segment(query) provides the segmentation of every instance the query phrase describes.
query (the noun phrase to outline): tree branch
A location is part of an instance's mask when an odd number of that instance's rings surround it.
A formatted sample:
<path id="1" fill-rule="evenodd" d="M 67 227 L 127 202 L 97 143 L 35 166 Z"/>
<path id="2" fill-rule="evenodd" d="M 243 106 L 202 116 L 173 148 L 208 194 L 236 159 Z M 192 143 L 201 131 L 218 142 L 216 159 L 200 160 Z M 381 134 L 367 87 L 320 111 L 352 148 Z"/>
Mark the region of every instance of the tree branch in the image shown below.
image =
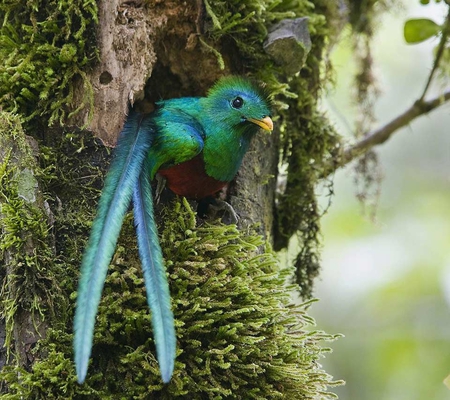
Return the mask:
<path id="1" fill-rule="evenodd" d="M 384 143 L 391 137 L 394 132 L 407 125 L 420 116 L 426 114 L 450 100 L 450 91 L 446 91 L 440 96 L 432 100 L 425 101 L 425 97 L 432 82 L 443 56 L 444 50 L 450 33 L 450 0 L 444 0 L 449 7 L 445 22 L 442 29 L 441 39 L 438 46 L 432 69 L 428 77 L 425 87 L 421 96 L 414 103 L 410 108 L 380 129 L 367 133 L 362 139 L 348 148 L 343 150 L 332 160 L 325 164 L 319 177 L 324 178 L 339 168 L 347 164 L 368 151 L 375 146 Z"/>
<path id="2" fill-rule="evenodd" d="M 437 50 L 435 58 L 432 69 L 430 73 L 422 95 L 419 100 L 423 101 L 425 97 L 440 63 L 445 49 L 448 37 L 450 33 L 450 6 L 449 8 L 445 22 L 443 26 L 441 37 Z"/>
<path id="3" fill-rule="evenodd" d="M 347 164 L 357 157 L 363 154 L 375 146 L 384 143 L 391 137 L 394 132 L 407 125 L 420 116 L 426 114 L 450 100 L 450 91 L 446 91 L 440 96 L 428 101 L 421 99 L 417 100 L 413 105 L 400 115 L 382 127 L 368 134 L 362 139 L 343 151 L 331 162 L 326 165 L 321 173 L 321 177 L 325 177 L 339 168 Z"/>

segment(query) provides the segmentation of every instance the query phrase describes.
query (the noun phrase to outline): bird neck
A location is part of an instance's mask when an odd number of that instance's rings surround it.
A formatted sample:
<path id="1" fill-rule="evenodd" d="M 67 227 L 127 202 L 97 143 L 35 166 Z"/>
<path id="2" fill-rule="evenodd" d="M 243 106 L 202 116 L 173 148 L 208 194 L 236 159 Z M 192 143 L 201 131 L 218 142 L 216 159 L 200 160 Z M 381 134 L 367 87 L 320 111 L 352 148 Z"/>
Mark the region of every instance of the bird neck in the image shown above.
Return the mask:
<path id="1" fill-rule="evenodd" d="M 201 118 L 206 117 L 202 124 L 205 130 L 205 136 L 203 152 L 206 173 L 210 176 L 220 181 L 231 181 L 235 176 L 241 164 L 243 158 L 249 147 L 251 139 L 257 131 L 259 129 L 251 124 L 241 124 L 234 126 L 228 126 L 217 120 L 208 113 L 204 113 Z"/>

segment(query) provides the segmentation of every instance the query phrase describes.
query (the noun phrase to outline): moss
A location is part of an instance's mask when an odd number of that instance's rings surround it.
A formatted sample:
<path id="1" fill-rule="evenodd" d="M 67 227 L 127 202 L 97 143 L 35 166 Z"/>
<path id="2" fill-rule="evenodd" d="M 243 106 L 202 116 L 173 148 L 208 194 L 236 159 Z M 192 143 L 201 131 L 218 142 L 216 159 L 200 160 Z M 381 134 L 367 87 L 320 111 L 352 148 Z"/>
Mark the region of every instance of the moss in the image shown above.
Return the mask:
<path id="1" fill-rule="evenodd" d="M 391 11 L 397 7 L 400 11 L 402 6 L 390 0 L 351 0 L 349 4 L 349 20 L 352 30 L 351 42 L 354 48 L 353 54 L 357 67 L 357 71 L 354 78 L 354 101 L 357 111 L 358 117 L 355 124 L 354 133 L 355 138 L 359 139 L 369 132 L 376 121 L 374 107 L 380 93 L 374 69 L 374 58 L 372 52 L 372 40 L 381 12 Z M 355 177 L 356 195 L 361 204 L 363 211 L 368 213 L 371 218 L 375 216 L 379 197 L 382 174 L 378 161 L 378 157 L 375 151 L 371 150 L 360 157 L 355 164 Z"/>
<path id="2" fill-rule="evenodd" d="M 312 321 L 306 314 L 307 305 L 293 306 L 290 302 L 289 293 L 293 288 L 286 288 L 284 284 L 291 271 L 280 269 L 270 249 L 259 255 L 258 247 L 263 245 L 261 237 L 245 235 L 237 231 L 236 227 L 219 224 L 197 226 L 195 216 L 186 201 L 178 202 L 167 208 L 161 233 L 161 242 L 170 278 L 170 284 L 177 327 L 178 353 L 173 381 L 167 387 L 160 384 L 142 278 L 135 261 L 116 254 L 116 265 L 109 279 L 100 310 L 97 356 L 96 367 L 105 366 L 102 353 L 115 354 L 112 369 L 125 375 L 124 380 L 130 383 L 130 398 L 148 398 L 151 394 L 161 398 L 217 399 L 234 398 L 289 398 L 295 394 L 297 398 L 311 398 L 330 383 L 329 378 L 315 363 L 323 351 L 318 345 L 319 337 L 331 339 L 331 336 L 307 332 L 306 328 Z M 111 386 L 116 379 L 104 374 L 103 379 Z M 129 349 L 129 343 L 134 343 L 133 349 Z M 95 371 L 91 381 L 96 382 Z M 140 293 L 133 288 L 138 285 Z"/>
<path id="3" fill-rule="evenodd" d="M 153 338 L 142 276 L 137 258 L 136 243 L 131 238 L 132 222 L 130 217 L 125 221 L 123 233 L 106 282 L 97 320 L 92 359 L 86 384 L 76 385 L 70 349 L 71 337 L 67 333 L 53 332 L 42 345 L 49 350 L 48 357 L 35 363 L 31 372 L 21 370 L 19 381 L 17 371 L 7 367 L 0 376 L 11 384 L 6 399 L 33 398 L 145 399 L 149 398 L 224 399 L 230 398 L 261 399 L 289 398 L 304 399 L 336 397 L 326 389 L 340 382 L 332 382 L 331 377 L 322 370 L 318 361 L 328 349 L 321 347 L 321 342 L 335 338 L 310 328 L 315 322 L 306 314 L 310 303 L 291 305 L 290 294 L 292 287 L 285 287 L 285 281 L 291 270 L 280 270 L 276 259 L 270 249 L 259 255 L 257 248 L 264 245 L 261 237 L 244 235 L 233 226 L 203 224 L 198 226 L 195 215 L 186 201 L 176 200 L 175 204 L 167 208 L 161 233 L 161 242 L 166 258 L 177 329 L 178 351 L 174 376 L 170 384 L 162 386 L 154 351 Z"/>
<path id="4" fill-rule="evenodd" d="M 5 262 L 1 263 L 0 274 L 2 281 L 2 300 L 0 304 L 0 315 L 6 324 L 6 348 L 15 357 L 10 357 L 8 366 L 3 367 L 2 374 L 2 398 L 38 398 L 48 384 L 48 380 L 55 382 L 54 372 L 61 379 L 57 398 L 70 398 L 61 393 L 70 393 L 69 387 L 73 387 L 73 393 L 85 393 L 84 389 L 77 384 L 64 380 L 71 375 L 66 372 L 73 368 L 71 358 L 71 336 L 66 329 L 72 324 L 74 300 L 69 298 L 75 287 L 81 254 L 93 216 L 93 205 L 101 187 L 103 174 L 99 167 L 107 156 L 108 150 L 98 144 L 88 135 L 73 133 L 49 132 L 46 136 L 48 143 L 40 143 L 39 165 L 24 133 L 18 116 L 1 111 L 0 116 L 0 150 L 9 149 L 8 154 L 3 154 L 3 161 L 0 167 L 0 253 Z M 47 327 L 52 327 L 48 334 L 36 325 L 35 330 L 42 336 L 38 344 L 27 351 L 27 357 L 34 362 L 32 372 L 29 364 L 20 359 L 16 351 L 21 344 L 14 342 L 16 325 L 23 329 L 24 322 L 19 319 L 24 313 L 30 316 L 38 325 L 40 321 Z M 50 216 L 44 213 L 43 198 L 31 203 L 20 192 L 20 183 L 23 177 L 23 171 L 28 171 L 25 175 L 41 183 L 40 190 L 45 193 L 45 200 L 55 212 Z"/>
<path id="5" fill-rule="evenodd" d="M 16 366 L 7 366 L 3 368 L 0 374 L 3 382 L 8 385 L 8 392 L 1 395 L 2 400 L 39 399 L 62 399 L 91 398 L 92 390 L 77 384 L 73 362 L 69 356 L 71 353 L 72 336 L 64 331 L 51 329 L 48 333 L 47 339 L 41 341 L 36 349 L 36 353 L 43 348 L 46 355 L 45 358 L 39 358 L 35 361 L 32 371 Z"/>
<path id="6" fill-rule="evenodd" d="M 311 329 L 314 323 L 307 313 L 310 303 L 291 305 L 290 294 L 293 288 L 284 285 L 292 270 L 280 270 L 276 259 L 268 247 L 262 255 L 258 249 L 266 246 L 260 237 L 240 233 L 235 227 L 218 224 L 198 224 L 195 215 L 186 201 L 178 201 L 166 207 L 161 224 L 161 241 L 167 265 L 177 327 L 178 353 L 173 381 L 167 386 L 162 385 L 155 356 L 150 319 L 131 217 L 127 216 L 117 250 L 108 276 L 98 314 L 92 359 L 86 384 L 77 385 L 72 357 L 72 336 L 66 328 L 72 323 L 77 275 L 82 251 L 102 183 L 102 172 L 98 167 L 108 155 L 104 148 L 83 133 L 62 134 L 47 137 L 49 142 L 40 146 L 42 175 L 47 198 L 55 210 L 56 266 L 64 267 L 64 275 L 58 275 L 51 292 L 64 293 L 64 313 L 52 322 L 52 326 L 33 352 L 36 358 L 30 370 L 15 364 L 3 368 L 0 377 L 8 389 L 1 398 L 10 399 L 30 398 L 35 399 L 71 398 L 75 399 L 158 398 L 220 399 L 233 398 L 319 398 L 333 398 L 326 388 L 335 384 L 321 368 L 318 361 L 328 349 L 321 347 L 323 342 L 335 337 Z"/>
<path id="7" fill-rule="evenodd" d="M 274 97 L 273 104 L 279 118 L 278 123 L 281 133 L 281 161 L 287 173 L 285 177 L 284 190 L 278 194 L 276 207 L 275 240 L 274 246 L 277 251 L 287 246 L 291 237 L 297 234 L 301 250 L 295 261 L 297 281 L 304 297 L 310 297 L 312 293 L 313 280 L 318 274 L 320 258 L 319 253 L 319 219 L 322 213 L 318 206 L 315 191 L 318 178 L 321 174 L 321 163 L 335 152 L 340 141 L 339 137 L 318 107 L 318 98 L 330 75 L 329 66 L 324 58 L 328 42 L 335 32 L 334 26 L 327 21 L 339 18 L 336 2 L 322 1 L 282 0 L 210 1 L 206 5 L 206 9 L 211 19 L 210 28 L 210 45 L 221 46 L 233 42 L 239 51 L 239 57 L 247 72 L 267 83 L 267 87 Z M 262 48 L 269 26 L 285 18 L 294 18 L 308 16 L 312 45 L 305 67 L 297 75 L 289 76 L 269 59 Z"/>
<path id="8" fill-rule="evenodd" d="M 93 99 L 92 90 L 86 90 L 86 97 L 81 105 L 74 105 L 74 81 L 81 78 L 88 89 L 90 85 L 83 70 L 96 60 L 96 51 L 91 37 L 95 37 L 94 27 L 97 21 L 97 6 L 94 0 L 22 0 L 3 2 L 0 6 L 0 105 L 4 110 L 20 114 L 23 120 L 28 121 L 36 117 L 43 118 L 50 123 L 63 120 L 71 109 L 91 106 Z"/>
<path id="9" fill-rule="evenodd" d="M 48 217 L 37 194 L 37 182 L 36 177 L 39 173 L 39 168 L 30 146 L 23 131 L 19 117 L 3 111 L 0 115 L 0 146 L 1 150 L 0 179 L 0 255 L 3 261 L 0 271 L 2 289 L 0 307 L 0 316 L 5 322 L 6 335 L 5 344 L 8 353 L 25 344 L 21 343 L 12 344 L 22 326 L 15 331 L 15 325 L 25 323 L 21 320 L 26 313 L 31 318 L 36 333 L 40 331 L 40 321 L 54 319 L 56 310 L 60 310 L 64 303 L 57 285 L 57 277 L 61 272 L 58 265 L 54 264 L 52 237 L 49 231 Z M 29 331 L 24 335 L 32 335 Z"/>
<path id="10" fill-rule="evenodd" d="M 16 174 L 18 167 L 11 164 L 12 155 L 0 167 L 1 186 L 0 195 L 2 235 L 0 239 L 0 246 L 9 258 L 0 271 L 3 285 L 0 312 L 6 322 L 8 350 L 10 346 L 16 315 L 21 310 L 39 314 L 39 318 L 51 327 L 34 348 L 30 349 L 27 355 L 33 362 L 33 366 L 24 365 L 15 357 L 1 370 L 2 390 L 1 398 L 15 399 L 24 398 L 71 398 L 76 395 L 93 392 L 77 385 L 72 360 L 72 337 L 67 328 L 72 325 L 74 298 L 69 298 L 75 289 L 81 255 L 93 216 L 95 202 L 102 184 L 103 173 L 100 167 L 108 156 L 108 151 L 88 134 L 51 132 L 46 135 L 47 143 L 40 143 L 39 166 L 32 154 L 29 146 L 25 146 L 33 171 L 34 177 L 39 180 L 46 201 L 54 212 L 52 216 L 53 224 L 50 229 L 47 224 L 48 216 L 43 214 L 42 209 L 18 197 Z M 0 139 L 11 136 L 17 146 L 28 145 L 18 117 L 2 112 L 0 120 L 0 127 L 8 126 L 10 130 L 0 129 Z M 23 247 L 29 246 L 28 237 L 33 240 L 31 257 Z M 12 154 L 18 154 L 14 148 Z"/>
<path id="11" fill-rule="evenodd" d="M 104 146 L 88 132 L 76 131 L 63 132 L 57 130 L 48 131 L 44 142 L 40 143 L 40 160 L 41 172 L 39 176 L 47 201 L 54 212 L 54 226 L 56 262 L 64 266 L 65 271 L 64 278 L 60 284 L 67 298 L 76 290 L 76 279 L 78 274 L 82 252 L 87 240 L 92 221 L 95 215 L 95 206 L 103 184 L 104 168 L 108 161 L 110 154 L 110 150 Z M 68 320 L 63 320 L 64 329 L 66 329 Z M 70 309 L 74 307 L 74 302 L 70 299 Z M 72 309 L 67 317 L 71 319 Z"/>

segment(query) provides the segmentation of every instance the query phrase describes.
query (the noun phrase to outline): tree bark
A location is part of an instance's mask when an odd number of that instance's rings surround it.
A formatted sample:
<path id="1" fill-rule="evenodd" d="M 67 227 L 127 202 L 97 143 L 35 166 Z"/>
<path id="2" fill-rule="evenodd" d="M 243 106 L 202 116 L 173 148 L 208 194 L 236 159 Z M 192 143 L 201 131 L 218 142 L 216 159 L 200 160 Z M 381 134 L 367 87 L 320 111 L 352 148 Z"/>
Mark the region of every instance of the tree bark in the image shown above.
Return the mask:
<path id="1" fill-rule="evenodd" d="M 70 121 L 77 126 L 86 126 L 109 147 L 114 145 L 125 120 L 129 107 L 144 99 L 148 102 L 175 97 L 203 95 L 215 80 L 226 72 L 219 69 L 214 55 L 204 51 L 198 40 L 199 31 L 204 22 L 203 16 L 204 10 L 202 2 L 156 1 L 148 2 L 141 0 L 127 2 L 116 0 L 110 1 L 102 0 L 98 2 L 99 10 L 99 20 L 97 38 L 100 60 L 93 70 L 87 73 L 87 77 L 94 91 L 93 114 L 87 108 Z M 80 82 L 76 104 L 85 96 L 86 87 Z"/>
<path id="2" fill-rule="evenodd" d="M 222 384 L 248 385 L 257 393 L 260 376 L 265 390 L 278 394 L 301 389 L 305 399 L 321 395 L 332 382 L 317 362 L 322 353 L 319 341 L 334 338 L 321 332 L 308 334 L 303 328 L 312 322 L 305 314 L 309 304 L 294 307 L 285 288 L 286 271 L 280 271 L 270 250 L 264 253 L 264 241 L 249 234 L 256 230 L 271 244 L 276 236 L 274 214 L 280 146 L 298 145 L 305 139 L 317 158 L 322 155 L 328 133 L 320 130 L 321 118 L 310 120 L 319 86 L 325 33 L 313 48 L 312 59 L 305 75 L 306 86 L 297 82 L 296 93 L 288 93 L 290 77 L 268 60 L 260 40 L 251 66 L 243 54 L 252 54 L 253 38 L 244 52 L 233 30 L 245 37 L 244 21 L 262 12 L 258 0 L 251 1 L 255 9 L 243 16 L 237 12 L 222 23 L 211 16 L 210 1 L 114 1 L 100 0 L 97 36 L 99 59 L 92 69 L 81 72 L 69 111 L 78 111 L 88 97 L 93 103 L 71 116 L 62 127 L 47 127 L 37 134 L 41 140 L 39 176 L 55 216 L 55 226 L 47 220 L 46 256 L 45 267 L 52 266 L 39 280 L 53 282 L 51 291 L 45 284 L 42 290 L 45 307 L 32 315 L 30 303 L 14 312 L 14 338 L 21 369 L 5 367 L 3 374 L 11 390 L 20 397 L 31 393 L 37 398 L 45 398 L 54 393 L 81 398 L 98 393 L 121 393 L 122 387 L 148 391 L 168 399 L 173 391 L 205 386 L 209 394 L 217 393 Z M 95 343 L 89 377 L 86 386 L 76 384 L 72 359 L 71 332 L 67 325 L 72 323 L 81 254 L 86 242 L 109 159 L 108 149 L 114 146 L 130 106 L 145 112 L 151 111 L 156 100 L 187 96 L 203 96 L 219 77 L 231 74 L 258 75 L 258 65 L 263 65 L 269 81 L 279 81 L 278 88 L 285 98 L 300 97 L 285 105 L 293 108 L 291 114 L 285 113 L 279 120 L 295 115 L 295 127 L 310 123 L 312 128 L 291 141 L 281 138 L 279 125 L 271 135 L 260 134 L 255 137 L 235 180 L 228 185 L 226 197 L 240 216 L 239 229 L 201 222 L 199 230 L 190 211 L 180 211 L 180 203 L 168 204 L 159 220 L 167 268 L 176 291 L 190 289 L 190 300 L 174 298 L 174 310 L 179 312 L 179 342 L 185 341 L 177 360 L 183 364 L 173 384 L 164 386 L 160 382 L 149 330 L 148 314 L 131 218 L 126 218 L 115 256 L 112 261 L 97 317 Z M 299 15 L 282 9 L 266 20 L 258 19 L 253 27 L 263 38 L 272 19 Z M 227 33 L 217 39 L 204 28 L 219 24 Z M 171 237 L 166 224 L 175 226 L 172 214 L 185 216 L 186 220 L 178 221 Z M 236 333 L 254 328 L 244 346 Z M 4 286 L 16 275 L 8 266 L 3 272 Z M 42 336 L 42 353 L 29 351 L 37 341 Z M 328 2 L 317 1 L 316 10 L 328 11 Z M 217 347 L 210 347 L 209 334 L 219 338 Z M 294 165 L 304 166 L 306 158 L 302 154 Z M 226 323 L 217 330 L 212 324 L 224 319 Z M 46 203 L 39 203 L 40 215 L 44 215 Z M 188 313 L 195 314 L 189 322 L 181 319 Z M 250 322 L 236 318 L 240 313 L 249 317 Z M 304 115 L 296 115 L 303 100 Z M 13 265 L 7 252 L 4 256 L 6 264 Z M 115 375 L 124 377 L 124 382 L 115 382 Z M 229 360 L 240 364 L 234 371 Z M 311 132 L 318 132 L 319 144 L 315 140 Z M 229 344 L 222 335 L 237 341 Z M 208 314 L 210 305 L 219 308 Z M 100 146 L 95 139 L 100 139 L 105 146 Z M 39 248 L 32 241 L 29 248 Z M 179 250 L 172 243 L 182 243 Z M 266 334 L 258 336 L 260 327 Z M 180 253 L 188 259 L 180 261 Z"/>

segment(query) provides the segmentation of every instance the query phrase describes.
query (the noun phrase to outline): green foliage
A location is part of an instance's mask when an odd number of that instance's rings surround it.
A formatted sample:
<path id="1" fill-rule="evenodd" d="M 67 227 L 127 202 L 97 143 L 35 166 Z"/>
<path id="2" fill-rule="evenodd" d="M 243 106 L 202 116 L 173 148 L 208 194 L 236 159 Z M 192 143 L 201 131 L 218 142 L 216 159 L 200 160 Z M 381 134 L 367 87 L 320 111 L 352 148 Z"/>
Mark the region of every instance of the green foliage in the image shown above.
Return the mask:
<path id="1" fill-rule="evenodd" d="M 327 67 L 324 57 L 328 43 L 333 36 L 334 28 L 325 21 L 338 17 L 337 5 L 328 1 L 277 0 L 213 1 L 209 0 L 206 4 L 206 10 L 212 20 L 209 30 L 210 42 L 218 49 L 224 43 L 234 42 L 246 69 L 267 85 L 268 91 L 273 93 L 273 103 L 278 119 L 276 125 L 280 127 L 281 135 L 281 160 L 287 171 L 285 188 L 277 197 L 275 236 L 275 249 L 279 250 L 287 246 L 292 235 L 297 234 L 302 250 L 295 262 L 297 270 L 297 281 L 300 285 L 302 296 L 311 297 L 313 278 L 317 275 L 319 267 L 319 221 L 320 213 L 315 194 L 315 185 L 320 174 L 320 163 L 336 151 L 339 138 L 317 106 L 317 100 L 326 80 Z M 311 35 L 312 47 L 305 66 L 297 75 L 289 76 L 264 54 L 263 45 L 269 26 L 285 18 L 305 17 L 309 17 L 309 30 Z"/>
<path id="2" fill-rule="evenodd" d="M 77 110 L 73 108 L 74 91 L 73 84 L 75 79 L 82 79 L 87 89 L 90 85 L 83 70 L 96 58 L 96 51 L 93 46 L 94 28 L 97 18 L 97 6 L 94 0 L 20 0 L 0 3 L 0 87 L 0 105 L 4 110 L 19 113 L 26 122 L 35 117 L 43 117 L 51 122 L 62 121 L 70 110 L 75 112 L 82 108 L 92 106 L 92 89 L 87 91 L 87 96 Z"/>
<path id="3" fill-rule="evenodd" d="M 405 22 L 404 29 L 404 37 L 407 43 L 412 44 L 419 43 L 424 41 L 438 34 L 443 28 L 430 19 L 421 18 L 419 19 L 411 19 Z"/>

